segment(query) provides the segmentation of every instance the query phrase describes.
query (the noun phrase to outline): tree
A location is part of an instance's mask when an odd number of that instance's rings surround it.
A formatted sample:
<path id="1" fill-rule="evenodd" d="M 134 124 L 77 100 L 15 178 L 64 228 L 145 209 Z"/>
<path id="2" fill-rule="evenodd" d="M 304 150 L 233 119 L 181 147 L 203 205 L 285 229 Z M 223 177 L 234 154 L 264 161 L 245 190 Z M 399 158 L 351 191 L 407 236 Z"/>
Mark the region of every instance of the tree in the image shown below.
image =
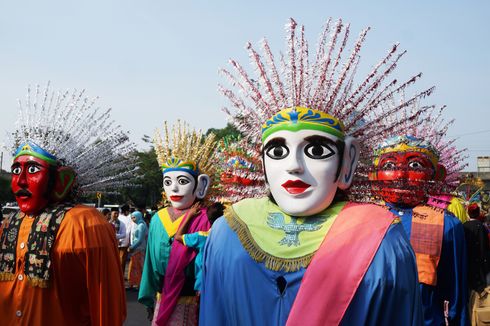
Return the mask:
<path id="1" fill-rule="evenodd" d="M 215 134 L 218 141 L 225 137 L 230 136 L 234 137 L 235 139 L 239 137 L 241 135 L 239 131 L 233 126 L 232 126 L 229 122 L 225 128 L 218 129 L 216 128 L 211 128 L 207 130 L 206 135 L 210 134 L 211 132 Z"/>

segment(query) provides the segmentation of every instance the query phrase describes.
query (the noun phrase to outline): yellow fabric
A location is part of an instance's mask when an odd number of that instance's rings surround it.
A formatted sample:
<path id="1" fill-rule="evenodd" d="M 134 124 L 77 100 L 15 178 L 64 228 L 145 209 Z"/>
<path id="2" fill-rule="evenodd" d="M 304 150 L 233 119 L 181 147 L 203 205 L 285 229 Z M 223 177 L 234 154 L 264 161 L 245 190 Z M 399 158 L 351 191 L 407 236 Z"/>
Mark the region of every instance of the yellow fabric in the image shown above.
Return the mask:
<path id="1" fill-rule="evenodd" d="M 457 218 L 463 223 L 469 220 L 466 209 L 465 208 L 460 199 L 454 196 L 451 200 L 450 204 L 448 205 L 447 210 L 457 217 Z"/>
<path id="2" fill-rule="evenodd" d="M 490 325 L 490 286 L 488 286 L 482 293 L 478 293 L 474 291 L 471 291 L 469 303 L 469 308 L 471 324 L 473 326 L 477 326 Z"/>
<path id="3" fill-rule="evenodd" d="M 168 212 L 168 208 L 166 208 L 158 211 L 158 215 L 162 224 L 164 227 L 169 237 L 169 238 L 173 237 L 176 233 L 181 222 L 185 214 L 182 215 L 174 221 L 172 221 L 170 216 Z"/>
<path id="4" fill-rule="evenodd" d="M 126 317 L 125 291 L 117 249 L 117 244 L 113 228 L 96 209 L 80 205 L 68 211 L 60 226 L 56 240 L 51 250 L 52 268 L 51 281 L 48 288 L 30 287 L 23 274 L 27 248 L 25 245 L 30 234 L 33 219 L 28 217 L 23 219 L 18 236 L 16 256 L 16 264 L 17 268 L 14 281 L 0 282 L 0 306 L 1 326 L 16 325 L 36 326 L 47 325 L 121 325 Z"/>
<path id="5" fill-rule="evenodd" d="M 273 204 L 267 197 L 258 199 L 245 199 L 233 205 L 230 209 L 226 210 L 224 215 L 229 225 L 237 235 L 244 248 L 253 259 L 258 262 L 263 262 L 268 269 L 275 270 L 294 271 L 307 267 L 313 256 L 318 249 L 341 209 L 345 206 L 345 202 L 336 203 L 324 211 L 313 216 L 292 219 L 289 215 L 282 213 L 277 205 Z"/>
<path id="6" fill-rule="evenodd" d="M 345 204 L 345 202 L 339 203 L 333 205 L 323 212 L 314 216 L 297 218 L 297 223 L 302 224 L 315 217 L 325 217 L 326 220 L 317 231 L 303 231 L 298 234 L 300 246 L 296 246 L 280 245 L 279 243 L 285 236 L 284 230 L 271 228 L 266 221 L 269 214 L 278 212 L 283 215 L 285 224 L 289 224 L 292 220 L 290 216 L 280 211 L 279 207 L 273 203 L 267 198 L 256 199 L 244 200 L 232 206 L 236 214 L 246 225 L 255 243 L 264 251 L 274 256 L 287 259 L 299 257 L 315 252 L 320 245 L 339 212 Z"/>

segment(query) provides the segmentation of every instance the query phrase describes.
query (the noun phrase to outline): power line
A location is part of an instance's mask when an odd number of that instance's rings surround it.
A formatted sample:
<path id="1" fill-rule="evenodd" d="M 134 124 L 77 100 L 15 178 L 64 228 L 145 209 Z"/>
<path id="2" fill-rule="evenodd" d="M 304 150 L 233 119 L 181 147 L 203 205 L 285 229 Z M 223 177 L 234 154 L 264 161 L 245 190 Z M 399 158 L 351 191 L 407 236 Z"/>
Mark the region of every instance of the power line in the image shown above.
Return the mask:
<path id="1" fill-rule="evenodd" d="M 471 135 L 480 134 L 490 132 L 490 129 L 485 130 L 477 131 L 473 132 L 465 133 L 453 136 L 456 137 L 461 137 Z"/>

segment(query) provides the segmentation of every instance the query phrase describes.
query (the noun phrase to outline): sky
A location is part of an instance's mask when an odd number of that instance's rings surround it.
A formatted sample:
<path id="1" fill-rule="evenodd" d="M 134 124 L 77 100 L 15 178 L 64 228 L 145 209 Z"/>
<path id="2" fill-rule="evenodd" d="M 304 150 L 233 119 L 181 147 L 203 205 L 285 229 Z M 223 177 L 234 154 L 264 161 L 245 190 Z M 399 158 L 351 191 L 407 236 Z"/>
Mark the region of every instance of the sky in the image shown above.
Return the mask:
<path id="1" fill-rule="evenodd" d="M 12 131 L 17 117 L 17 99 L 25 97 L 27 85 L 45 84 L 50 80 L 53 90 L 84 89 L 89 97 L 101 96 L 98 103 L 101 108 L 111 107 L 114 120 L 130 133 L 130 137 L 142 150 L 146 145 L 141 140 L 144 134 L 152 136 L 156 128 L 161 128 L 165 119 L 171 123 L 180 118 L 201 129 L 220 128 L 227 124 L 221 109 L 227 102 L 217 93 L 217 84 L 224 81 L 217 73 L 218 68 L 226 66 L 230 57 L 246 65 L 248 60 L 244 46 L 247 41 L 257 44 L 265 35 L 275 52 L 284 49 L 285 26 L 290 16 L 305 26 L 307 36 L 313 46 L 327 17 L 340 18 L 351 24 L 351 32 L 354 37 L 365 27 L 372 27 L 362 52 L 361 65 L 366 72 L 384 55 L 392 43 L 399 42 L 407 52 L 396 73 L 406 78 L 420 72 L 424 73 L 417 89 L 436 85 L 436 91 L 428 102 L 448 106 L 444 117 L 455 120 L 447 135 L 458 138 L 456 146 L 468 148 L 467 170 L 476 171 L 476 156 L 490 156 L 490 110 L 489 106 L 490 90 L 488 79 L 490 75 L 490 1 L 400 1 L 396 0 L 378 1 L 292 1 L 288 0 L 206 1 L 87 0 L 81 1 L 4 1 L 0 3 L 0 143 L 4 142 L 7 132 Z M 7 152 L 4 156 L 3 168 L 8 169 L 11 161 Z"/>

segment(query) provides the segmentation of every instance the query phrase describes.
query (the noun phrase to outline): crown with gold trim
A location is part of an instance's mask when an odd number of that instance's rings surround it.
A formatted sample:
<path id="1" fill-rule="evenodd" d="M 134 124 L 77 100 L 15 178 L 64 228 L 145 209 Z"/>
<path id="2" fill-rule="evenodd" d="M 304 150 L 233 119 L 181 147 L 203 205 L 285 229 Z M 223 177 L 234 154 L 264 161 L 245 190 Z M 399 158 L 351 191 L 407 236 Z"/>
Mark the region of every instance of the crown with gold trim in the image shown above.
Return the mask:
<path id="1" fill-rule="evenodd" d="M 213 153 L 216 146 L 215 134 L 211 134 L 204 136 L 201 131 L 191 130 L 187 124 L 178 120 L 174 125 L 170 133 L 166 120 L 164 123 L 164 140 L 157 129 L 154 139 L 154 144 L 158 162 L 161 168 L 163 173 L 170 171 L 185 171 L 197 177 L 201 173 L 211 176 L 214 174 L 213 159 Z"/>
<path id="2" fill-rule="evenodd" d="M 429 141 L 409 135 L 400 135 L 402 136 L 397 136 L 387 139 L 376 148 L 374 154 L 374 161 L 373 163 L 375 167 L 378 166 L 380 158 L 383 154 L 391 153 L 404 152 L 418 152 L 424 154 L 431 161 L 433 166 L 436 167 L 439 161 L 440 155 L 436 149 Z"/>
<path id="3" fill-rule="evenodd" d="M 336 118 L 324 112 L 302 107 L 295 107 L 282 110 L 266 121 L 262 126 L 262 142 L 271 134 L 281 130 L 297 131 L 305 129 L 323 131 L 328 133 L 341 139 L 345 136 L 342 123 Z"/>

